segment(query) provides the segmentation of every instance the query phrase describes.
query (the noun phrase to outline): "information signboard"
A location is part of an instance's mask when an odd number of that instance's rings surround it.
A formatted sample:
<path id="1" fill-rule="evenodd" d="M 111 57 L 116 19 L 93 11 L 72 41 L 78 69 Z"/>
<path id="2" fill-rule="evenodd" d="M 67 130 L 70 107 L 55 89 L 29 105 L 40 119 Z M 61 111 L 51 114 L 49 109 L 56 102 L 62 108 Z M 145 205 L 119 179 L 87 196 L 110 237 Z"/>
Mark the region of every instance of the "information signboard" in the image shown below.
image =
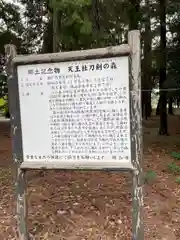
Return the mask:
<path id="1" fill-rule="evenodd" d="M 26 65 L 20 65 L 17 69 L 18 76 L 19 96 L 21 118 L 21 122 L 23 158 L 24 161 L 53 162 L 59 162 L 63 161 L 75 163 L 80 162 L 85 165 L 88 161 L 103 165 L 107 163 L 114 165 L 119 163 L 126 162 L 131 163 L 130 119 L 129 68 L 129 63 L 128 56 L 119 57 L 88 60 Z"/>
<path id="2" fill-rule="evenodd" d="M 26 171 L 32 169 L 72 169 L 107 170 L 132 171 L 133 187 L 132 201 L 133 205 L 132 240 L 144 240 L 143 215 L 143 186 L 142 147 L 141 116 L 141 61 L 140 32 L 136 30 L 128 33 L 128 44 L 106 48 L 48 54 L 17 56 L 14 45 L 6 45 L 5 49 L 7 60 L 8 88 L 9 94 L 8 98 L 11 118 L 12 148 L 13 158 L 16 168 L 16 184 L 17 218 L 19 239 L 30 240 L 27 225 L 27 218 L 28 214 L 26 194 Z"/>
<path id="3" fill-rule="evenodd" d="M 24 161 L 59 161 L 91 161 L 110 162 L 131 161 L 130 124 L 129 91 L 129 66 L 128 56 L 122 57 L 78 61 L 74 62 L 49 63 L 34 65 L 22 65 L 17 67 L 18 77 L 22 136 L 23 142 L 23 157 Z"/>

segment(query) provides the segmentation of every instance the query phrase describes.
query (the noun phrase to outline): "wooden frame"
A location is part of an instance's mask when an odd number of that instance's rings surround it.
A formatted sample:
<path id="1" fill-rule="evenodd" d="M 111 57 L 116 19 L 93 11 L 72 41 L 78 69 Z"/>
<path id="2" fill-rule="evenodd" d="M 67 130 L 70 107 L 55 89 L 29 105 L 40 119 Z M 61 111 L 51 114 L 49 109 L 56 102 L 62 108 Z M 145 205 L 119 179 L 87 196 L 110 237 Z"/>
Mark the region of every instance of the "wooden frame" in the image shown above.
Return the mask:
<path id="1" fill-rule="evenodd" d="M 143 181 L 142 154 L 142 143 L 141 120 L 141 79 L 140 72 L 141 74 L 140 63 L 140 35 L 139 31 L 135 30 L 128 33 L 128 44 L 118 46 L 99 49 L 59 53 L 23 56 L 16 56 L 15 46 L 11 45 L 6 45 L 5 49 L 7 58 L 8 82 L 9 88 L 9 104 L 11 119 L 11 127 L 13 147 L 13 159 L 16 165 L 17 175 L 16 183 L 17 203 L 17 209 L 19 233 L 20 239 L 25 240 L 29 239 L 28 235 L 27 226 L 26 184 L 25 171 L 29 169 L 79 169 L 83 170 L 87 169 L 92 170 L 104 170 L 131 171 L 133 174 L 133 240 L 144 240 L 143 225 L 143 215 L 142 211 L 143 207 L 143 195 L 142 191 Z M 132 159 L 131 164 L 125 164 L 110 166 L 81 164 L 77 165 L 44 163 L 44 164 L 36 162 L 33 163 L 23 162 L 22 135 L 21 130 L 21 123 L 18 85 L 17 76 L 17 65 L 35 64 L 48 62 L 57 62 L 101 58 L 114 57 L 116 56 L 129 56 L 129 61 L 130 71 L 129 75 L 130 79 L 130 106 L 131 128 L 131 155 Z"/>

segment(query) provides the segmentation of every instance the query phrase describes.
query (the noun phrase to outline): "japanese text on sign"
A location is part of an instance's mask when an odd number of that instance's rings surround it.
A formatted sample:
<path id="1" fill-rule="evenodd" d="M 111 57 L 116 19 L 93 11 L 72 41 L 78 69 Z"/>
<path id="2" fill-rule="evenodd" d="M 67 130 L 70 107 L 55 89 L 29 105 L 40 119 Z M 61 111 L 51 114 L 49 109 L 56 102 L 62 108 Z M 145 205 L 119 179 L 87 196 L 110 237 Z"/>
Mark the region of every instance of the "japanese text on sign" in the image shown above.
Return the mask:
<path id="1" fill-rule="evenodd" d="M 21 117 L 24 161 L 56 161 L 67 160 L 76 161 L 80 160 L 89 161 L 89 160 L 106 161 L 110 160 L 117 161 L 131 161 L 129 97 L 128 57 L 113 58 L 90 60 L 75 62 L 49 63 L 23 66 L 18 66 L 18 76 Z"/>

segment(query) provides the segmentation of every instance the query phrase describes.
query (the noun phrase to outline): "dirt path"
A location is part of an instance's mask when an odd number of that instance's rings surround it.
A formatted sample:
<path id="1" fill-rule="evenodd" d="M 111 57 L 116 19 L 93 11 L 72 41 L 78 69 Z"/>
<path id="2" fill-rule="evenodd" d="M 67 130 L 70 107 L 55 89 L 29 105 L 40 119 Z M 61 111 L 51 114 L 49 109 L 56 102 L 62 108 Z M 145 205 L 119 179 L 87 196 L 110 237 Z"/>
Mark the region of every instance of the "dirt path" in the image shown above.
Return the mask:
<path id="1" fill-rule="evenodd" d="M 116 173 L 89 172 L 49 171 L 42 174 L 36 171 L 34 171 L 28 174 L 29 231 L 33 239 L 64 240 L 114 240 L 118 239 L 127 240 L 131 239 L 131 179 L 128 174 Z M 160 137 L 156 135 L 157 123 L 157 119 L 153 118 L 147 122 L 145 122 L 144 155 L 145 170 L 152 170 L 157 173 L 157 178 L 151 183 L 145 184 L 144 193 L 145 199 L 145 240 L 180 240 L 180 185 L 175 182 L 175 177 L 167 171 L 167 165 L 173 161 L 170 156 L 171 152 L 180 148 L 180 123 L 179 118 L 175 117 L 170 119 L 171 127 L 170 132 L 174 134 L 169 137 Z M 16 232 L 14 189 L 13 185 L 11 154 L 11 141 L 9 135 L 9 128 L 8 123 L 0 124 L 0 205 L 0 239 L 9 240 L 18 239 Z"/>

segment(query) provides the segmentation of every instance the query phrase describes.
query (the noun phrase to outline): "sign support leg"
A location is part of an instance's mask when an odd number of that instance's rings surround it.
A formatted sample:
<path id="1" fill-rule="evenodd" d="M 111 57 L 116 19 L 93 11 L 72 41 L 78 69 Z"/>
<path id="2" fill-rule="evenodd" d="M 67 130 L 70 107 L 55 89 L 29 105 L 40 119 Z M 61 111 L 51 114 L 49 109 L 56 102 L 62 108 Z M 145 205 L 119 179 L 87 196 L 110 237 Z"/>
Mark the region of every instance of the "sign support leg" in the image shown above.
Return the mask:
<path id="1" fill-rule="evenodd" d="M 16 205 L 17 207 L 16 212 L 17 220 L 18 236 L 20 240 L 29 240 L 27 226 L 27 214 L 26 193 L 26 182 L 25 175 L 26 171 L 21 169 L 20 170 L 20 165 L 22 162 L 22 158 L 21 139 L 17 137 L 16 138 L 17 132 L 20 132 L 18 124 L 18 118 L 20 118 L 20 114 L 18 110 L 19 103 L 19 99 L 17 97 L 16 92 L 18 92 L 18 88 L 15 81 L 15 74 L 13 69 L 12 60 L 16 55 L 17 54 L 15 45 L 8 44 L 6 45 L 5 46 L 6 64 L 6 68 L 8 79 L 8 86 L 13 86 L 9 88 L 8 100 L 11 99 L 9 106 L 11 118 L 11 135 L 13 139 L 12 150 L 13 148 L 13 160 L 15 164 L 16 178 L 15 186 L 16 188 Z"/>
<path id="2" fill-rule="evenodd" d="M 29 239 L 28 235 L 27 224 L 27 206 L 26 187 L 26 175 L 25 177 L 26 172 L 25 170 L 21 170 L 18 166 L 17 173 L 16 187 L 16 191 L 17 197 L 16 195 L 17 205 L 17 218 L 19 235 L 19 239 L 22 240 L 27 240 Z"/>
<path id="3" fill-rule="evenodd" d="M 143 166 L 142 155 L 143 151 L 142 140 L 142 120 L 141 97 L 141 56 L 140 37 L 140 33 L 137 29 L 129 32 L 128 37 L 128 43 L 131 49 L 131 52 L 129 60 L 130 68 L 130 97 L 131 101 L 130 103 L 131 127 L 131 154 L 133 169 L 133 196 L 132 200 L 133 204 L 132 227 L 133 236 L 132 239 L 135 240 L 144 240 L 144 235 L 143 212 Z"/>
<path id="4" fill-rule="evenodd" d="M 132 240 L 144 240 L 144 233 L 143 216 L 143 198 L 142 185 L 140 185 L 138 184 L 139 180 L 139 177 L 137 172 L 135 171 L 133 171 L 133 193 L 132 202 L 133 206 L 132 217 L 132 231 L 133 235 Z"/>

